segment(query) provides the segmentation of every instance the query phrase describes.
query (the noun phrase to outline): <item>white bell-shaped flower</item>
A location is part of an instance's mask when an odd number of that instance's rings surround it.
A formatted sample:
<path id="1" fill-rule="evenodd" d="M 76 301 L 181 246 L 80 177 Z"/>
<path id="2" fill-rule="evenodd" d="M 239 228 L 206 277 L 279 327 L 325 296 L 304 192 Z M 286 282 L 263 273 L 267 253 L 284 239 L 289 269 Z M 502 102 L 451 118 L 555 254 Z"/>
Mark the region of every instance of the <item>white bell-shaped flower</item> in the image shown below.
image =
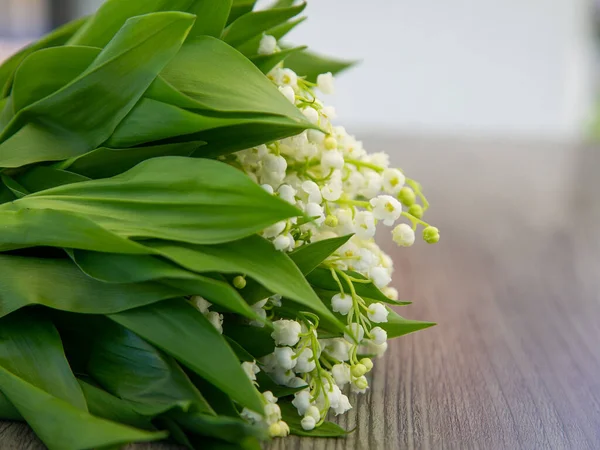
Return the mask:
<path id="1" fill-rule="evenodd" d="M 301 333 L 301 324 L 292 320 L 281 319 L 273 322 L 274 331 L 272 332 L 271 336 L 275 341 L 276 345 L 287 346 L 293 346 L 297 344 L 300 338 L 299 334 Z"/>
<path id="2" fill-rule="evenodd" d="M 338 312 L 343 315 L 347 315 L 353 306 L 353 301 L 352 296 L 347 294 L 340 293 L 333 296 L 331 302 L 333 311 Z"/>
<path id="3" fill-rule="evenodd" d="M 373 303 L 368 307 L 367 314 L 370 321 L 376 323 L 383 323 L 387 322 L 387 318 L 389 313 L 388 309 L 381 303 Z"/>

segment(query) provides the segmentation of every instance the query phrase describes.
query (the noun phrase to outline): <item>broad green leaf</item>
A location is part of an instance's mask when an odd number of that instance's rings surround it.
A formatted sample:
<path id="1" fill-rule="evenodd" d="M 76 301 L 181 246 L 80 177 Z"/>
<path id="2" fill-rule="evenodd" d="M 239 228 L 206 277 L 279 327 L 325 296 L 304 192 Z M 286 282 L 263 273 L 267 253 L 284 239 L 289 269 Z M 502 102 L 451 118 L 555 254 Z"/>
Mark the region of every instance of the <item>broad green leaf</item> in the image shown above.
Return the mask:
<path id="1" fill-rule="evenodd" d="M 200 272 L 243 273 L 254 279 L 270 290 L 299 303 L 317 313 L 335 320 L 328 309 L 324 306 L 306 281 L 302 273 L 289 257 L 285 253 L 277 251 L 270 242 L 258 236 L 254 235 L 241 240 L 215 245 L 204 245 L 176 244 L 166 241 L 149 241 L 145 243 L 165 257 L 190 270 Z"/>
<path id="2" fill-rule="evenodd" d="M 289 256 L 305 276 L 311 272 L 336 250 L 351 238 L 351 235 L 324 240 L 303 246 L 289 253 Z M 274 294 L 261 284 L 253 280 L 248 280 L 247 284 L 242 293 L 248 303 L 253 304 Z"/>
<path id="3" fill-rule="evenodd" d="M 98 56 L 101 50 L 96 48 L 75 46 L 64 46 L 44 49 L 35 52 L 25 58 L 15 73 L 12 91 L 13 111 L 15 113 L 61 89 L 82 74 L 93 62 Z M 49 75 L 40 77 L 40 73 L 46 73 Z"/>
<path id="4" fill-rule="evenodd" d="M 106 46 L 125 24 L 128 20 L 134 17 L 164 11 L 179 11 L 186 12 L 196 2 L 193 0 L 109 0 L 104 2 L 95 14 L 91 16 L 85 25 L 72 37 L 68 43 L 70 45 L 81 45 L 102 48 Z"/>
<path id="5" fill-rule="evenodd" d="M 0 183 L 0 204 L 4 204 L 5 203 L 10 202 L 16 199 L 15 195 L 12 192 L 4 183 Z"/>
<path id="6" fill-rule="evenodd" d="M 230 311 L 255 320 L 259 317 L 233 287 L 224 281 L 196 274 L 170 262 L 160 258 L 152 256 L 114 254 L 82 251 L 75 251 L 71 253 L 73 259 L 83 272 L 94 278 L 110 283 L 133 283 L 149 281 L 159 281 L 189 295 L 201 295 L 212 303 L 219 305 Z"/>
<path id="7" fill-rule="evenodd" d="M 196 150 L 204 144 L 203 142 L 186 142 L 180 143 L 123 149 L 114 149 L 102 147 L 80 156 L 58 164 L 57 167 L 94 179 L 113 177 L 132 168 L 143 161 L 156 157 L 167 156 L 189 156 Z"/>
<path id="8" fill-rule="evenodd" d="M 169 417 L 173 418 L 184 430 L 196 434 L 223 440 L 232 443 L 238 443 L 250 436 L 266 439 L 267 435 L 266 430 L 262 427 L 249 424 L 240 418 L 236 418 L 225 416 L 219 416 L 179 411 L 176 410 L 169 413 Z"/>
<path id="9" fill-rule="evenodd" d="M 10 203 L 4 203 L 0 209 L 0 226 L 2 230 L 0 234 L 0 251 L 6 251 L 23 248 L 39 246 L 49 246 L 81 249 L 95 251 L 134 254 L 148 254 L 153 252 L 146 247 L 112 233 L 86 217 L 72 213 L 47 209 L 38 210 L 25 208 L 17 211 L 7 210 L 12 207 Z"/>
<path id="10" fill-rule="evenodd" d="M 247 148 L 298 134 L 314 125 L 280 116 L 272 116 L 261 114 L 243 114 L 221 113 L 209 111 L 188 111 L 170 104 L 148 98 L 141 101 L 125 119 L 117 129 L 106 145 L 116 148 L 125 148 L 157 141 L 168 141 L 162 143 L 176 143 L 202 140 L 208 144 L 196 152 L 200 157 L 210 157 Z"/>
<path id="11" fill-rule="evenodd" d="M 239 418 L 240 416 L 237 408 L 232 400 L 228 395 L 205 380 L 192 371 L 187 368 L 186 372 L 192 382 L 201 392 L 203 396 L 209 403 L 215 412 L 220 416 L 225 416 Z"/>
<path id="12" fill-rule="evenodd" d="M 188 436 L 191 443 L 196 446 L 195 448 L 206 450 L 263 450 L 260 441 L 254 437 L 246 437 L 243 441 L 236 443 L 231 443 L 216 439 L 197 435 L 191 434 Z"/>
<path id="13" fill-rule="evenodd" d="M 285 66 L 296 72 L 300 76 L 305 76 L 308 81 L 315 82 L 319 74 L 330 72 L 336 74 L 356 64 L 356 61 L 347 61 L 330 58 L 307 51 L 302 51 L 291 54 L 286 60 Z"/>
<path id="14" fill-rule="evenodd" d="M 434 323 L 405 319 L 397 314 L 395 311 L 388 307 L 389 313 L 388 318 L 388 322 L 379 324 L 379 326 L 386 331 L 389 339 L 401 336 L 437 325 Z"/>
<path id="15" fill-rule="evenodd" d="M 0 65 L 0 98 L 7 96 L 10 91 L 14 74 L 15 71 L 23 60 L 30 54 L 40 49 L 58 46 L 65 44 L 70 37 L 87 21 L 87 17 L 85 17 L 71 22 L 55 30 L 41 39 L 20 51 L 9 58 Z"/>
<path id="16" fill-rule="evenodd" d="M 273 36 L 276 40 L 280 40 L 299 24 L 306 20 L 306 16 L 288 21 L 265 31 L 263 34 Z M 243 44 L 237 47 L 238 51 L 247 56 L 252 56 L 256 55 L 263 35 L 259 35 L 254 38 L 247 41 Z"/>
<path id="17" fill-rule="evenodd" d="M 4 394 L 0 390 L 0 419 L 5 420 L 23 421 L 24 420 L 16 408 L 12 404 Z"/>
<path id="18" fill-rule="evenodd" d="M 98 224 L 124 237 L 157 238 L 204 244 L 229 241 L 250 235 L 282 219 L 299 215 L 300 211 L 286 202 L 267 193 L 243 173 L 224 163 L 211 160 L 176 157 L 162 157 L 145 161 L 127 172 L 109 179 L 95 180 L 62 186 L 32 194 L 0 208 L 27 209 L 51 209 L 76 213 L 92 218 Z"/>
<path id="19" fill-rule="evenodd" d="M 108 316 L 111 319 L 134 332 L 143 338 L 171 355 L 242 405 L 258 412 L 262 412 L 262 399 L 244 372 L 239 361 L 224 339 L 201 313 L 182 299 L 159 302 L 159 303 Z"/>
<path id="20" fill-rule="evenodd" d="M 282 50 L 282 51 L 267 55 L 260 55 L 254 56 L 250 58 L 252 62 L 256 65 L 259 70 L 265 74 L 269 72 L 278 64 L 286 59 L 290 55 L 296 52 L 301 51 L 307 48 L 306 46 L 300 46 L 298 47 L 290 48 Z"/>
<path id="21" fill-rule="evenodd" d="M 254 37 L 259 35 L 269 29 L 284 23 L 304 10 L 306 3 L 285 8 L 276 8 L 246 13 L 235 20 L 224 30 L 222 38 L 225 42 L 235 47 Z"/>
<path id="22" fill-rule="evenodd" d="M 108 138 L 122 120 L 131 110 L 157 75 L 178 51 L 193 23 L 194 17 L 188 14 L 176 12 L 163 12 L 137 17 L 129 20 L 109 44 L 80 76 L 53 94 L 20 111 L 0 136 L 0 167 L 18 167 L 35 162 L 57 160 L 76 156 L 92 150 Z"/>
<path id="23" fill-rule="evenodd" d="M 0 388 L 39 437 L 50 450 L 76 450 L 142 441 L 150 441 L 164 439 L 167 434 L 162 432 L 151 432 L 140 430 L 96 417 L 73 406 L 65 400 L 56 397 L 26 381 L 0 365 Z"/>
<path id="24" fill-rule="evenodd" d="M 240 361 L 245 362 L 252 362 L 256 359 L 249 353 L 240 345 L 235 341 L 224 334 L 225 337 L 228 344 L 234 352 Z"/>
<path id="25" fill-rule="evenodd" d="M 174 58 L 167 65 L 161 73 L 161 78 L 171 86 L 195 101 L 198 109 L 208 109 L 223 112 L 266 114 L 288 117 L 296 122 L 309 126 L 303 114 L 283 96 L 269 79 L 264 76 L 250 61 L 237 51 L 222 41 L 208 36 L 195 39 L 189 39 Z M 161 97 L 156 100 L 166 101 L 168 98 Z M 148 95 L 152 98 L 152 87 Z"/>
<path id="26" fill-rule="evenodd" d="M 180 291 L 175 288 L 152 282 L 118 285 L 99 282 L 85 275 L 69 260 L 0 255 L 0 271 L 3 275 L 0 280 L 0 317 L 3 317 L 21 308 L 31 305 L 42 305 L 58 310 L 89 314 L 105 314 L 117 312 L 174 297 Z"/>
<path id="27" fill-rule="evenodd" d="M 31 193 L 24 187 L 12 178 L 9 176 L 4 174 L 0 174 L 0 177 L 4 185 L 14 194 L 16 198 L 21 198 Z"/>
<path id="28" fill-rule="evenodd" d="M 256 374 L 256 375 L 261 391 L 271 391 L 276 398 L 285 397 L 290 396 L 302 390 L 306 389 L 309 385 L 305 385 L 295 388 L 284 386 L 279 385 L 274 381 L 263 371 Z"/>
<path id="29" fill-rule="evenodd" d="M 88 373 L 108 392 L 129 403 L 133 410 L 144 415 L 152 415 L 175 408 L 210 414 L 215 414 L 206 401 L 181 368 L 171 356 L 165 354 L 132 332 L 115 323 L 103 323 L 102 328 L 92 339 L 87 366 Z"/>
<path id="30" fill-rule="evenodd" d="M 192 156 L 203 157 L 213 157 L 234 152 L 299 134 L 306 129 L 315 127 L 295 123 L 285 118 L 280 118 L 275 117 L 262 120 L 248 120 L 243 123 L 236 125 L 208 130 L 198 134 L 198 138 L 208 143 L 197 151 Z"/>
<path id="31" fill-rule="evenodd" d="M 232 0 L 195 0 L 189 10 L 189 12 L 196 15 L 197 19 L 190 33 L 190 37 L 195 37 L 207 35 L 219 38 L 226 24 L 232 4 Z"/>
<path id="32" fill-rule="evenodd" d="M 252 11 L 257 0 L 232 0 L 231 10 L 227 21 L 227 25 L 234 21 L 241 16 L 248 13 Z"/>
<path id="33" fill-rule="evenodd" d="M 301 425 L 302 416 L 298 415 L 296 408 L 289 402 L 278 402 L 279 405 L 282 412 L 283 420 L 287 422 L 293 435 L 319 438 L 334 438 L 347 436 L 348 432 L 332 422 L 325 422 L 321 425 L 313 430 L 309 431 L 304 430 Z"/>
<path id="34" fill-rule="evenodd" d="M 127 402 L 84 380 L 78 379 L 80 385 L 85 397 L 91 414 L 123 424 L 142 429 L 151 430 L 155 429 L 151 422 L 151 418 L 143 415 L 135 411 Z"/>
<path id="35" fill-rule="evenodd" d="M 65 356 L 59 334 L 51 321 L 31 312 L 20 311 L 0 319 L 0 366 L 25 381 L 69 403 L 74 407 L 83 411 L 88 411 L 85 398 Z M 3 278 L 10 277 L 9 273 L 4 272 Z M 10 392 L 5 391 L 6 395 L 10 397 Z M 4 299 L 4 291 L 0 298 Z"/>
<path id="36" fill-rule="evenodd" d="M 188 438 L 186 434 L 178 424 L 172 419 L 164 415 L 155 419 L 156 423 L 161 427 L 169 431 L 169 438 L 176 443 L 190 450 L 195 450 L 193 445 Z"/>
<path id="37" fill-rule="evenodd" d="M 12 97 L 7 97 L 0 100 L 0 134 L 4 129 L 10 122 L 13 116 Z"/>
<path id="38" fill-rule="evenodd" d="M 280 8 L 289 7 L 293 5 L 295 1 L 296 0 L 277 0 L 273 5 L 272 7 L 275 8 Z"/>
<path id="39" fill-rule="evenodd" d="M 346 235 L 339 237 L 326 239 L 302 246 L 289 254 L 290 257 L 302 272 L 304 275 L 308 275 L 315 269 L 333 253 L 347 242 L 353 235 Z"/>
<path id="40" fill-rule="evenodd" d="M 89 178 L 75 173 L 46 166 L 35 166 L 25 172 L 15 177 L 16 181 L 29 192 L 37 192 L 58 186 L 86 181 L 89 181 Z"/>
<path id="41" fill-rule="evenodd" d="M 253 357 L 255 360 L 274 352 L 275 344 L 271 335 L 272 329 L 265 327 L 257 327 L 249 325 L 237 323 L 229 323 L 227 321 L 223 323 L 224 335 L 234 341 Z"/>

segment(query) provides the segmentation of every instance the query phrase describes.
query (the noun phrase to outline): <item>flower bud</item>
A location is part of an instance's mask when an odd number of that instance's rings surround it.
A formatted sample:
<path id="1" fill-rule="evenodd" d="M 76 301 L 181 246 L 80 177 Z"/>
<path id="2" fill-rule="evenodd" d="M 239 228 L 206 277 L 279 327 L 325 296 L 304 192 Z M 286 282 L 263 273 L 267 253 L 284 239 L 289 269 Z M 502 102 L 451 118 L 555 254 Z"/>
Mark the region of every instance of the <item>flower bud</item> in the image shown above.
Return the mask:
<path id="1" fill-rule="evenodd" d="M 405 186 L 400 191 L 398 197 L 402 204 L 408 207 L 413 206 L 411 205 L 415 204 L 416 199 L 416 196 L 413 190 L 409 187 Z"/>
<path id="2" fill-rule="evenodd" d="M 282 432 L 282 428 L 279 423 L 280 422 L 275 422 L 277 423 L 272 423 L 269 427 L 269 435 L 272 437 L 276 437 L 280 436 Z"/>
<path id="3" fill-rule="evenodd" d="M 371 371 L 373 367 L 373 363 L 371 359 L 367 358 L 364 358 L 360 360 L 360 364 L 361 364 L 366 367 L 367 372 L 369 372 Z"/>
<path id="4" fill-rule="evenodd" d="M 338 144 L 336 139 L 332 136 L 327 136 L 324 141 L 324 145 L 327 150 L 333 150 L 337 148 Z"/>
<path id="5" fill-rule="evenodd" d="M 430 226 L 426 227 L 423 231 L 423 237 L 424 241 L 430 244 L 436 243 L 439 242 L 440 236 L 438 228 Z"/>
<path id="6" fill-rule="evenodd" d="M 416 204 L 411 205 L 408 210 L 408 213 L 417 218 L 420 219 L 422 218 L 424 213 L 423 209 L 421 205 L 414 203 Z"/>
<path id="7" fill-rule="evenodd" d="M 245 278 L 242 276 L 236 276 L 233 281 L 233 285 L 238 289 L 243 289 L 246 285 L 247 284 Z"/>
<path id="8" fill-rule="evenodd" d="M 303 430 L 308 431 L 312 430 L 315 428 L 316 424 L 316 420 L 311 416 L 305 416 L 301 421 L 301 425 L 303 429 Z"/>
<path id="9" fill-rule="evenodd" d="M 355 380 L 354 383 L 355 387 L 360 390 L 363 390 L 368 388 L 368 383 L 367 379 L 363 376 L 361 376 L 361 377 Z"/>
<path id="10" fill-rule="evenodd" d="M 326 218 L 325 223 L 328 227 L 333 227 L 331 228 L 337 227 L 339 222 L 336 216 L 332 215 L 328 215 Z"/>
<path id="11" fill-rule="evenodd" d="M 367 374 L 367 370 L 366 366 L 361 363 L 359 363 L 352 367 L 351 371 L 352 375 L 356 378 L 362 377 L 366 372 Z"/>

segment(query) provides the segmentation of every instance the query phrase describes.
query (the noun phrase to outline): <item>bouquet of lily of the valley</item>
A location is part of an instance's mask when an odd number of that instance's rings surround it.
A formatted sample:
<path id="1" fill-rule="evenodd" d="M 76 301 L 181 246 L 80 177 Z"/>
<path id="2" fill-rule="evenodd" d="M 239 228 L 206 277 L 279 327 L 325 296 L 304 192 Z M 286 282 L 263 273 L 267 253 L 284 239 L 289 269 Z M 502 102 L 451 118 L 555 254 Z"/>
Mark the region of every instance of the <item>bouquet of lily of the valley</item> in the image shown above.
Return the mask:
<path id="1" fill-rule="evenodd" d="M 26 421 L 50 449 L 114 448 L 129 442 L 171 439 L 189 448 L 259 448 L 261 440 L 288 435 L 339 437 L 347 432 L 327 419 L 352 409 L 349 396 L 367 391 L 374 358 L 383 356 L 389 339 L 433 325 L 401 318 L 390 306 L 405 304 L 391 286 L 392 261 L 373 241 L 378 224 L 388 227 L 399 246 L 412 246 L 417 229 L 427 243 L 437 242 L 440 233 L 421 219 L 428 206 L 419 184 L 389 165 L 387 154 L 366 152 L 359 141 L 331 122 L 336 114 L 317 97 L 333 92 L 333 75 L 350 65 L 283 44 L 280 40 L 299 23 L 304 4 L 281 0 L 268 9 L 255 10 L 252 0 L 108 0 L 94 16 L 68 24 L 7 60 L 0 68 L 0 419 Z"/>

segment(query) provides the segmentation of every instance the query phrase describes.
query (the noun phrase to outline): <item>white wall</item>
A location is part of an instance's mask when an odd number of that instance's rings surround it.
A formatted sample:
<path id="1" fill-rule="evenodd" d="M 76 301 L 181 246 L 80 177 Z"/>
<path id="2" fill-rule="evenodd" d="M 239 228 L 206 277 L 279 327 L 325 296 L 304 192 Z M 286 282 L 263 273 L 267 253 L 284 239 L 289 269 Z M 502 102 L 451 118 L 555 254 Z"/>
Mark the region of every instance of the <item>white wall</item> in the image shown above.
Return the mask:
<path id="1" fill-rule="evenodd" d="M 580 136 L 593 99 L 593 69 L 590 4 L 585 0 L 407 0 L 310 0 L 306 12 L 310 18 L 290 35 L 290 41 L 309 45 L 316 50 L 348 58 L 363 58 L 362 65 L 340 77 L 335 101 L 341 121 L 365 128 L 436 134 L 510 135 L 558 138 L 571 138 Z"/>
<path id="2" fill-rule="evenodd" d="M 569 139 L 582 136 L 594 99 L 594 76 L 590 0 L 308 0 L 307 14 L 310 18 L 290 35 L 290 40 L 339 57 L 364 60 L 360 66 L 340 77 L 337 94 L 331 101 L 338 109 L 339 121 L 356 128 L 447 135 L 520 136 Z M 78 0 L 81 14 L 92 12 L 100 0 Z"/>

